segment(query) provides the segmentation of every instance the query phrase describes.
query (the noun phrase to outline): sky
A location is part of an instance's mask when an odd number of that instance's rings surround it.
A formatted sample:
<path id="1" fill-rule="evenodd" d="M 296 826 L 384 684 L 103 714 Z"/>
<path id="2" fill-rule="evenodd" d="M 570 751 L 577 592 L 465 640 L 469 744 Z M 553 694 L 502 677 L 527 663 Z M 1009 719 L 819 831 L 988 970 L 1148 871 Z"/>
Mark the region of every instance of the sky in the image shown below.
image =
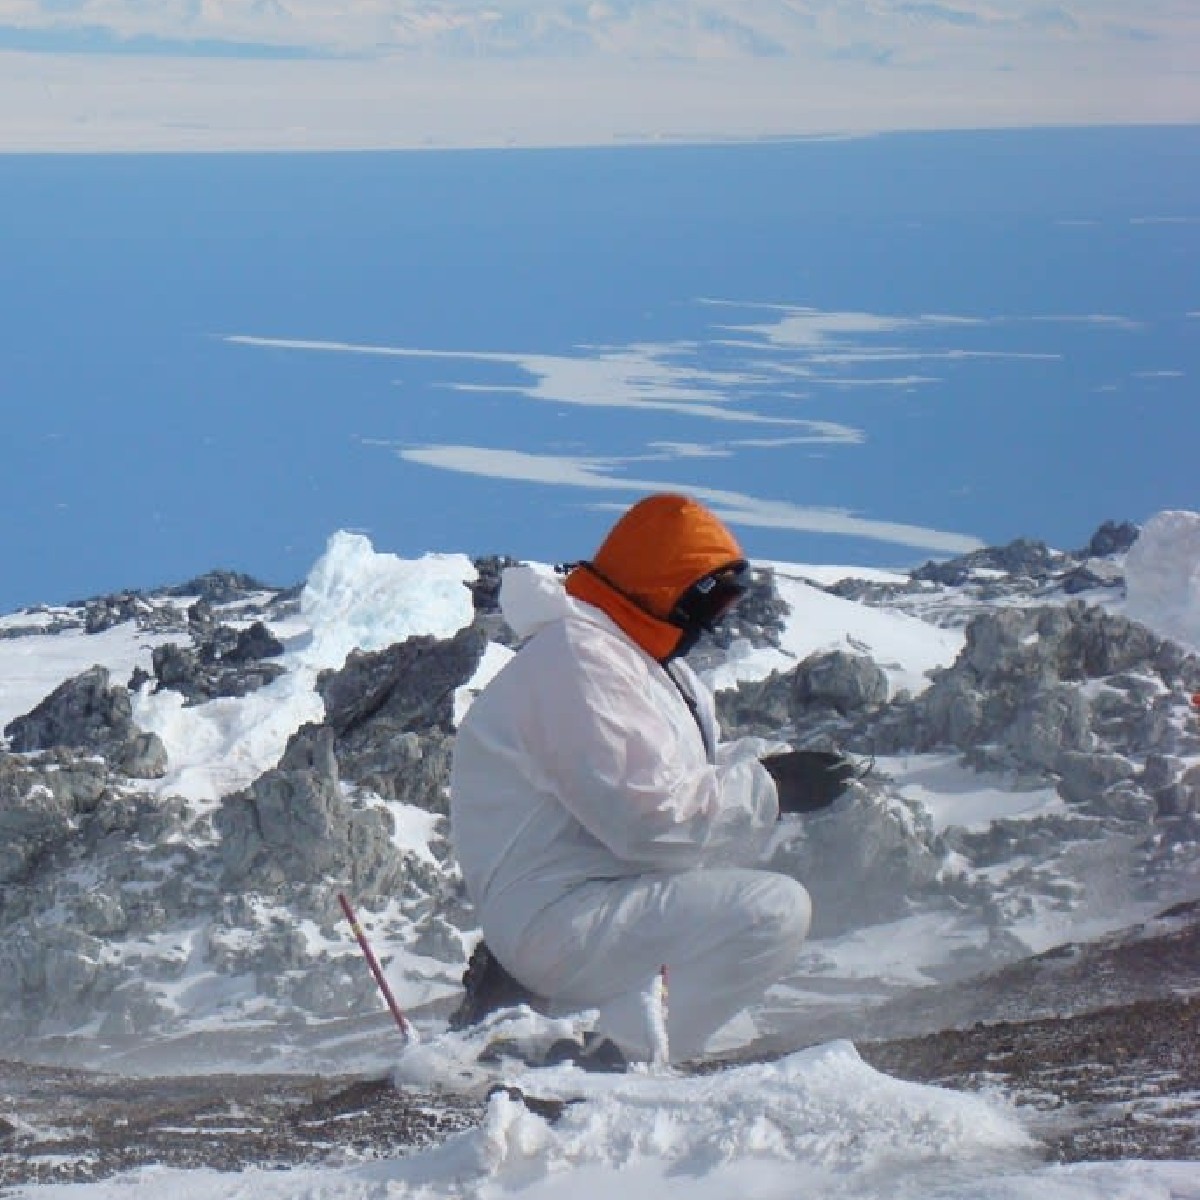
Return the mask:
<path id="1" fill-rule="evenodd" d="M 0 151 L 379 148 L 594 144 L 859 133 L 878 130 L 1195 122 L 1200 118 L 1200 9 L 1189 0 L 944 0 L 459 0 L 224 0 L 162 0 L 0 0 Z"/>

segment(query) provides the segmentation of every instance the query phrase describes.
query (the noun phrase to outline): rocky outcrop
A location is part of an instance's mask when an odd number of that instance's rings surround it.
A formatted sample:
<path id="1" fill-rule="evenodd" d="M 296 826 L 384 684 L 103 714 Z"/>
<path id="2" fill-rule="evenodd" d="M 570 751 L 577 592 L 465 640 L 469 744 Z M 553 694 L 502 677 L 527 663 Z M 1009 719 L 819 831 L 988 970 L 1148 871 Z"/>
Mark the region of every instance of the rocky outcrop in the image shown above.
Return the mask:
<path id="1" fill-rule="evenodd" d="M 730 615 L 721 622 L 712 633 L 706 636 L 717 648 L 728 649 L 736 640 L 743 639 L 757 647 L 778 646 L 789 608 L 779 595 L 775 586 L 773 569 L 766 568 L 751 570 L 749 588 Z"/>
<path id="2" fill-rule="evenodd" d="M 867 785 L 855 784 L 830 812 L 804 821 L 775 851 L 768 865 L 802 881 L 813 897 L 813 937 L 837 936 L 863 926 L 899 919 L 909 906 L 926 894 L 946 892 L 939 884 L 944 852 L 928 825 L 912 807 L 887 795 L 886 786 L 878 779 Z"/>
<path id="3" fill-rule="evenodd" d="M 15 719 L 3 730 L 13 752 L 24 753 L 63 747 L 101 755 L 117 770 L 135 778 L 156 778 L 165 773 L 167 762 L 165 747 L 157 735 L 139 730 L 132 718 L 132 702 L 127 688 L 110 684 L 110 673 L 103 666 L 95 667 L 63 683 L 27 715 Z"/>
<path id="4" fill-rule="evenodd" d="M 817 736 L 848 728 L 843 718 L 865 718 L 886 705 L 890 693 L 886 674 L 871 658 L 838 650 L 813 654 L 788 673 L 773 673 L 762 681 L 746 682 L 716 695 L 718 715 L 726 736 L 790 737 L 808 744 Z"/>
<path id="5" fill-rule="evenodd" d="M 841 715 L 877 709 L 888 701 L 889 687 L 886 673 L 870 658 L 863 655 L 853 655 L 840 650 L 810 656 L 795 670 L 792 687 L 792 715 L 800 716 L 814 709 L 830 708 Z"/>
<path id="6" fill-rule="evenodd" d="M 392 819 L 384 807 L 358 799 L 340 784 L 331 728 L 307 725 L 292 739 L 277 768 L 263 774 L 247 791 L 225 798 L 214 822 L 220 836 L 224 887 L 232 891 L 258 891 L 276 894 L 286 884 L 329 885 L 336 880 L 353 886 L 357 894 L 381 895 L 394 890 L 403 882 L 402 860 L 391 845 Z"/>
<path id="7" fill-rule="evenodd" d="M 1021 858 L 1047 863 L 1071 844 L 1094 843 L 1095 850 L 1079 851 L 1079 861 L 1105 862 L 1105 844 L 1143 845 L 1143 870 L 1175 876 L 1200 834 L 1200 727 L 1189 697 L 1200 685 L 1200 660 L 1136 623 L 1077 602 L 1059 606 L 992 609 L 970 619 L 963 653 L 920 696 L 887 699 L 884 673 L 869 660 L 840 652 L 812 656 L 792 671 L 718 695 L 718 711 L 730 734 L 785 735 L 795 746 L 832 745 L 865 755 L 959 754 L 964 765 L 989 773 L 996 785 L 1018 790 L 1057 790 L 1066 808 L 1034 819 L 995 820 L 985 829 L 936 831 L 915 807 L 899 797 L 880 768 L 831 809 L 792 828 L 771 862 L 805 882 L 815 896 L 816 934 L 835 934 L 888 918 L 888 905 L 918 901 L 971 906 L 1002 930 L 1024 904 L 1071 904 L 1076 893 L 1054 869 L 1014 871 L 1003 890 L 971 873 Z"/>
<path id="8" fill-rule="evenodd" d="M 1088 544 L 1080 553 L 1084 558 L 1100 558 L 1121 554 L 1128 550 L 1138 538 L 1141 529 L 1134 523 L 1109 520 L 1104 522 L 1093 534 Z"/>
<path id="9" fill-rule="evenodd" d="M 279 589 L 263 583 L 251 575 L 226 569 L 215 569 L 183 583 L 166 589 L 163 594 L 174 597 L 194 597 L 211 605 L 221 605 L 234 603 L 262 593 L 278 593 Z"/>
<path id="10" fill-rule="evenodd" d="M 474 675 L 487 644 L 483 631 L 473 624 L 445 642 L 423 635 L 374 653 L 352 652 L 341 670 L 320 675 L 317 686 L 326 706 L 326 725 L 333 731 L 337 763 L 341 775 L 387 799 L 398 799 L 432 811 L 446 811 L 445 788 L 448 779 L 455 692 Z"/>
<path id="11" fill-rule="evenodd" d="M 200 601 L 190 613 L 193 631 L 200 629 L 205 635 L 195 648 L 170 642 L 154 649 L 152 659 L 156 690 L 167 688 L 183 693 L 186 704 L 200 704 L 219 697 L 243 696 L 264 686 L 280 676 L 285 668 L 266 660 L 283 655 L 284 647 L 263 622 L 257 621 L 241 630 L 222 625 L 210 626 L 207 621 L 208 609 L 195 616 Z"/>
<path id="12" fill-rule="evenodd" d="M 929 562 L 912 572 L 912 578 L 919 581 L 932 582 L 948 586 L 957 586 L 966 582 L 979 572 L 996 572 L 1012 578 L 1028 580 L 1042 580 L 1071 566 L 1070 556 L 1050 549 L 1044 542 L 1021 538 L 1001 547 L 990 547 L 948 560 Z"/>
<path id="13" fill-rule="evenodd" d="M 1000 610 L 975 617 L 967 627 L 967 644 L 953 667 L 939 673 L 930 688 L 915 701 L 893 707 L 871 734 L 878 749 L 887 752 L 953 747 L 969 753 L 974 762 L 995 768 L 1066 774 L 1071 779 L 1064 791 L 1068 799 L 1079 800 L 1081 778 L 1110 779 L 1109 788 L 1122 786 L 1111 765 L 1099 760 L 1084 770 L 1080 756 L 1185 754 L 1200 750 L 1200 740 L 1184 719 L 1190 693 L 1200 686 L 1200 660 L 1134 622 L 1076 602 L 1062 607 Z"/>

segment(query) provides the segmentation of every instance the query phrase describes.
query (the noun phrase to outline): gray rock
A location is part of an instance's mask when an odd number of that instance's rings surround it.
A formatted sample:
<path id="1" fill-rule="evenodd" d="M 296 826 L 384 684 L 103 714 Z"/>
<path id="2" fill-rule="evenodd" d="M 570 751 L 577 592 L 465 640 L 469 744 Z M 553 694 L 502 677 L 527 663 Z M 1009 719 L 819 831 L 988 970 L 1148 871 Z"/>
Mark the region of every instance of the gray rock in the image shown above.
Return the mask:
<path id="1" fill-rule="evenodd" d="M 1069 571 L 1061 577 L 1060 586 L 1069 595 L 1074 595 L 1103 588 L 1118 588 L 1123 586 L 1124 580 L 1120 570 L 1110 565 L 1106 570 L 1100 564 L 1106 560 L 1091 560 Z"/>
<path id="2" fill-rule="evenodd" d="M 125 741 L 135 730 L 129 693 L 123 686 L 111 686 L 107 668 L 97 665 L 62 684 L 28 714 L 13 720 L 4 730 L 13 751 L 24 753 L 64 746 L 101 752 Z"/>
<path id="3" fill-rule="evenodd" d="M 739 640 L 747 641 L 754 647 L 777 647 L 790 609 L 779 595 L 775 585 L 774 572 L 771 568 L 756 568 L 751 571 L 748 590 L 730 614 L 704 639 L 725 650 Z"/>
<path id="4" fill-rule="evenodd" d="M 1084 810 L 1097 816 L 1135 825 L 1151 825 L 1158 814 L 1155 800 L 1131 782 L 1123 782 L 1115 785 L 1080 806 Z"/>
<path id="5" fill-rule="evenodd" d="M 224 867 L 223 883 L 226 888 L 272 891 L 291 883 L 318 884 L 333 879 L 352 879 L 359 893 L 378 894 L 397 887 L 403 876 L 403 863 L 391 843 L 393 824 L 389 813 L 380 807 L 356 803 L 345 794 L 339 782 L 331 728 L 307 725 L 291 742 L 278 768 L 265 773 L 246 791 L 224 799 L 215 819 Z"/>
<path id="6" fill-rule="evenodd" d="M 352 651 L 341 670 L 321 673 L 316 686 L 326 706 L 326 722 L 342 740 L 373 723 L 386 725 L 391 732 L 438 730 L 452 732 L 454 692 L 472 677 L 487 645 L 475 626 L 469 626 L 447 641 L 419 635 L 375 653 Z"/>
<path id="7" fill-rule="evenodd" d="M 196 596 L 210 605 L 228 604 L 264 592 L 275 592 L 279 590 L 261 582 L 251 575 L 226 569 L 215 569 L 181 584 L 164 589 L 164 594 L 175 597 Z"/>
<path id="8" fill-rule="evenodd" d="M 134 979 L 121 982 L 106 998 L 103 1017 L 98 1032 L 102 1038 L 115 1039 L 145 1036 L 162 1032 L 178 1022 L 178 1016 L 162 998 L 155 995 L 143 981 Z"/>
<path id="9" fill-rule="evenodd" d="M 716 696 L 718 720 L 727 737 L 751 736 L 778 737 L 790 729 L 793 680 L 793 673 L 783 674 L 773 671 L 768 677 L 760 681 L 738 683 L 737 687 L 721 691 Z"/>
<path id="10" fill-rule="evenodd" d="M 1067 555 L 1051 550 L 1042 542 L 1029 539 L 1018 539 L 1005 546 L 985 548 L 959 557 L 939 562 L 929 562 L 912 572 L 912 579 L 956 586 L 963 584 L 977 571 L 999 571 L 1009 576 L 1035 580 L 1044 579 L 1069 565 L 1071 561 Z"/>
<path id="11" fill-rule="evenodd" d="M 1134 544 L 1140 532 L 1139 526 L 1130 522 L 1118 522 L 1110 520 L 1104 522 L 1092 536 L 1086 548 L 1082 553 L 1085 557 L 1106 557 L 1125 552 Z"/>
<path id="12" fill-rule="evenodd" d="M 965 750 L 971 748 L 978 738 L 985 721 L 985 697 L 963 674 L 946 673 L 927 694 L 923 701 L 912 707 L 913 711 L 921 714 L 916 728 L 901 737 L 902 744 L 915 742 L 918 749 L 927 750 L 942 746 L 952 746 Z"/>
<path id="13" fill-rule="evenodd" d="M 203 631 L 204 640 L 195 648 L 169 643 L 154 648 L 152 659 L 158 690 L 165 688 L 182 692 L 188 705 L 200 704 L 216 698 L 244 696 L 272 682 L 284 672 L 284 667 L 263 660 L 282 654 L 283 646 L 260 621 L 240 632 L 225 626 L 193 626 Z"/>
<path id="14" fill-rule="evenodd" d="M 132 720 L 132 706 L 128 689 L 118 685 L 110 686 L 108 670 L 97 666 L 63 683 L 30 713 L 11 722 L 4 730 L 13 750 L 21 754 L 64 747 L 102 755 L 117 770 L 136 778 L 158 778 L 165 773 L 167 762 L 165 747 L 158 735 L 141 731 Z"/>
<path id="15" fill-rule="evenodd" d="M 839 650 L 810 656 L 794 672 L 791 700 L 793 718 L 798 718 L 814 707 L 828 707 L 843 715 L 865 709 L 875 708 L 887 702 L 888 682 L 886 674 L 869 657 L 850 654 Z"/>
<path id="16" fill-rule="evenodd" d="M 508 568 L 520 565 L 519 561 L 510 557 L 493 555 L 475 559 L 473 563 L 477 572 L 477 579 L 469 585 L 472 593 L 474 610 L 478 614 L 496 614 L 500 613 L 499 596 L 503 571 Z"/>
<path id="17" fill-rule="evenodd" d="M 1028 695 L 1017 708 L 1012 720 L 1004 731 L 1002 740 L 1015 762 L 1049 771 L 1055 770 L 1063 752 L 1082 751 L 1089 748 L 1088 708 L 1086 698 L 1080 689 L 1063 684 Z"/>
<path id="18" fill-rule="evenodd" d="M 120 747 L 115 756 L 114 766 L 130 778 L 149 779 L 160 778 L 166 774 L 168 763 L 168 755 L 164 744 L 157 733 L 136 733 Z"/>
<path id="19" fill-rule="evenodd" d="M 281 656 L 285 651 L 282 643 L 262 621 L 255 621 L 249 626 L 239 631 L 234 645 L 223 657 L 222 661 L 237 664 L 259 661 L 263 659 Z"/>
<path id="20" fill-rule="evenodd" d="M 1153 799 L 1157 814 L 1164 817 L 1177 817 L 1200 813 L 1200 765 L 1190 765 L 1183 760 L 1164 754 L 1157 753 L 1148 755 L 1140 779 L 1143 788 Z"/>
<path id="21" fill-rule="evenodd" d="M 914 897 L 933 887 L 940 873 L 941 855 L 933 849 L 933 834 L 922 816 L 899 800 L 890 800 L 858 784 L 830 810 L 797 826 L 795 839 L 778 847 L 768 865 L 802 881 L 813 897 L 813 937 L 834 937 L 869 924 L 896 919 Z"/>
<path id="22" fill-rule="evenodd" d="M 326 704 L 326 723 L 336 736 L 335 749 L 340 774 L 388 800 L 397 799 L 434 811 L 446 811 L 445 789 L 449 775 L 455 691 L 473 676 L 487 643 L 479 628 L 471 625 L 446 642 L 419 636 L 375 653 L 351 653 L 341 671 L 322 673 L 317 686 Z"/>
<path id="23" fill-rule="evenodd" d="M 1090 753 L 1066 750 L 1059 755 L 1055 765 L 1059 775 L 1058 792 L 1069 803 L 1085 805 L 1094 802 L 1104 793 L 1116 785 L 1132 779 L 1137 773 L 1137 766 L 1124 756 L 1107 753 Z"/>
<path id="24" fill-rule="evenodd" d="M 0 885 L 24 880 L 36 862 L 48 851 L 68 838 L 75 826 L 76 807 L 69 798 L 54 790 L 35 772 L 8 756 L 0 756 Z"/>
<path id="25" fill-rule="evenodd" d="M 98 634 L 127 621 L 135 620 L 150 607 L 143 598 L 136 593 L 129 592 L 116 595 L 98 598 L 87 601 L 84 607 L 85 631 L 89 634 Z"/>

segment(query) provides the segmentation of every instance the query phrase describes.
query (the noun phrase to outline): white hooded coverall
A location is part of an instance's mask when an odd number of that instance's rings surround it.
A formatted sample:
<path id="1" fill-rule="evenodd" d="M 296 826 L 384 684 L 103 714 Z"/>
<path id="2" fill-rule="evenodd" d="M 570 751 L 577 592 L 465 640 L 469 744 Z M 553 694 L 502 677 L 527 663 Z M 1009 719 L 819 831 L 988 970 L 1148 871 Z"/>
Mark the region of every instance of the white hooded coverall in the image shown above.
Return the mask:
<path id="1" fill-rule="evenodd" d="M 555 577 L 520 566 L 505 572 L 500 600 L 507 621 L 527 642 L 474 701 L 457 732 L 451 787 L 451 824 L 454 847 L 489 948 L 516 979 L 560 1011 L 598 1009 L 598 1028 L 632 1058 L 648 1058 L 654 1044 L 642 997 L 662 966 L 668 967 L 670 1056 L 677 1060 L 698 1055 L 711 1034 L 787 972 L 809 928 L 810 906 L 805 888 L 787 876 L 741 866 L 753 860 L 779 816 L 774 782 L 757 760 L 768 744 L 752 737 L 719 746 L 713 698 L 685 663 L 658 664 L 601 610 L 568 595 Z M 693 698 L 694 714 L 680 689 Z"/>

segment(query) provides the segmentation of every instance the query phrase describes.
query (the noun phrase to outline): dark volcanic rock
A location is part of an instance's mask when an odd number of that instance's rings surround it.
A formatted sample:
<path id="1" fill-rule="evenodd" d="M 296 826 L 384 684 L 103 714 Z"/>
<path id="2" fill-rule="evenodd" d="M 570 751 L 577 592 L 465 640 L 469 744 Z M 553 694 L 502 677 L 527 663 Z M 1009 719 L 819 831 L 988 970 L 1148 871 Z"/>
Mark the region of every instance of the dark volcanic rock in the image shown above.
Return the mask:
<path id="1" fill-rule="evenodd" d="M 505 556 L 489 556 L 475 559 L 473 563 L 478 573 L 477 578 L 470 586 L 475 613 L 491 614 L 500 612 L 499 599 L 503 570 L 519 565 L 518 560 Z"/>
<path id="2" fill-rule="evenodd" d="M 270 683 L 284 672 L 284 667 L 264 660 L 282 655 L 284 647 L 263 622 L 257 621 L 245 629 L 238 630 L 228 626 L 210 624 L 208 610 L 199 610 L 199 602 L 189 612 L 192 631 L 203 636 L 196 648 L 170 643 L 156 647 L 152 656 L 154 673 L 160 687 L 182 692 L 188 704 L 199 704 L 218 697 L 234 697 L 246 695 Z"/>
<path id="3" fill-rule="evenodd" d="M 23 753 L 65 747 L 96 753 L 104 757 L 116 768 L 136 777 L 153 778 L 161 776 L 166 770 L 166 750 L 157 735 L 140 730 L 133 721 L 130 695 L 125 687 L 110 684 L 109 672 L 104 667 L 94 666 L 87 671 L 63 683 L 27 715 L 15 719 L 3 730 L 13 751 Z"/>
<path id="4" fill-rule="evenodd" d="M 1087 546 L 1081 553 L 1087 557 L 1106 557 L 1124 552 L 1132 546 L 1139 536 L 1140 529 L 1136 524 L 1129 522 L 1118 522 L 1110 520 L 1103 523 L 1093 535 Z"/>
<path id="5" fill-rule="evenodd" d="M 251 595 L 269 591 L 278 591 L 247 574 L 225 569 L 215 569 L 182 584 L 165 589 L 165 594 L 174 597 L 195 596 L 211 605 L 229 603 L 246 598 Z"/>
<path id="6" fill-rule="evenodd" d="M 122 594 L 90 600 L 85 604 L 85 631 L 89 634 L 97 634 L 124 622 L 134 620 L 141 614 L 149 609 L 149 605 L 137 593 L 122 593 Z"/>
<path id="7" fill-rule="evenodd" d="M 262 621 L 256 621 L 249 626 L 239 631 L 233 648 L 224 655 L 222 661 L 241 664 L 279 656 L 284 653 L 284 646 Z"/>
<path id="8" fill-rule="evenodd" d="M 1042 542 L 1029 539 L 1018 539 L 1005 546 L 984 548 L 965 555 L 940 562 L 929 562 L 912 572 L 912 579 L 956 586 L 966 583 L 976 571 L 997 571 L 1006 575 L 1034 580 L 1044 579 L 1073 565 L 1069 556 L 1050 549 Z"/>
<path id="9" fill-rule="evenodd" d="M 326 724 L 335 733 L 337 762 L 342 775 L 388 799 L 399 799 L 429 810 L 444 811 L 452 741 L 455 691 L 473 676 L 486 647 L 486 636 L 473 624 L 445 642 L 422 635 L 374 653 L 352 652 L 341 671 L 322 673 L 317 686 L 326 706 Z"/>
<path id="10" fill-rule="evenodd" d="M 0 1092 L 20 1123 L 0 1117 L 0 1190 L 19 1184 L 90 1183 L 140 1168 L 208 1169 L 229 1172 L 322 1164 L 342 1158 L 387 1159 L 429 1147 L 479 1123 L 484 1107 L 482 1100 L 401 1092 L 384 1079 L 309 1076 L 213 1075 L 134 1078 L 0 1061 Z"/>
<path id="11" fill-rule="evenodd" d="M 342 740 L 372 724 L 382 724 L 395 733 L 436 729 L 449 733 L 453 726 L 454 691 L 471 678 L 487 646 L 481 633 L 471 625 L 446 642 L 427 636 L 416 636 L 375 653 L 352 651 L 341 670 L 321 673 L 316 686 L 326 706 L 326 722 Z"/>
<path id="12" fill-rule="evenodd" d="M 110 676 L 107 668 L 97 665 L 62 684 L 28 714 L 14 719 L 4 730 L 14 752 L 23 753 L 63 746 L 96 750 L 122 740 L 133 730 L 132 707 L 128 691 L 124 687 L 110 686 Z"/>

